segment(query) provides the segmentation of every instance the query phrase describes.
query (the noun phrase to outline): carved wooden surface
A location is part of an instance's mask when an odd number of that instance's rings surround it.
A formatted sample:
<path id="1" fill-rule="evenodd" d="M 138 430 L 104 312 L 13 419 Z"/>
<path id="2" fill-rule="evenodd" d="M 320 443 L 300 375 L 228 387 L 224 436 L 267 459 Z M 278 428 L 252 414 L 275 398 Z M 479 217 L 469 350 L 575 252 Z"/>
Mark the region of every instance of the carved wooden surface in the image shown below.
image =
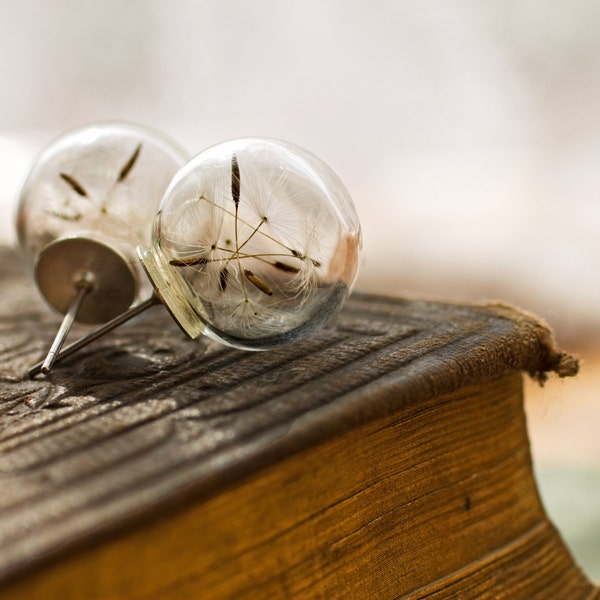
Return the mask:
<path id="1" fill-rule="evenodd" d="M 95 542 L 123 527 L 135 527 L 154 514 L 193 502 L 254 471 L 406 406 L 520 369 L 542 376 L 548 369 L 571 375 L 577 368 L 571 358 L 555 350 L 547 330 L 531 319 L 503 307 L 479 308 L 392 299 L 355 294 L 340 315 L 320 334 L 290 346 L 264 353 L 248 353 L 186 339 L 161 306 L 57 366 L 47 379 L 28 380 L 26 370 L 45 352 L 59 321 L 42 303 L 12 253 L 4 250 L 1 256 L 3 293 L 0 303 L 0 350 L 2 354 L 0 401 L 0 578 L 8 579 L 35 565 Z"/>

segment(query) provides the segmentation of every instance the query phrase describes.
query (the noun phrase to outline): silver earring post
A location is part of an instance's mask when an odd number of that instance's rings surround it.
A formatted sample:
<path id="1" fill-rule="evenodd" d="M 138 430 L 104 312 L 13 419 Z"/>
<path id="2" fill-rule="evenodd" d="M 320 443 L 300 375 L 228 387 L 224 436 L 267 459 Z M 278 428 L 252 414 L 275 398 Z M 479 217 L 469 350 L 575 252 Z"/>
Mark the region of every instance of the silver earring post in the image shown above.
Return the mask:
<path id="1" fill-rule="evenodd" d="M 93 285 L 91 281 L 94 278 L 86 272 L 76 284 L 76 292 L 62 321 L 61 325 L 45 358 L 39 370 L 45 374 L 49 373 L 56 359 L 57 354 L 62 347 L 71 329 L 83 302 L 86 296 L 91 290 Z"/>
<path id="2" fill-rule="evenodd" d="M 51 365 L 57 363 L 121 325 L 155 305 L 162 304 L 160 299 L 155 293 L 151 297 L 114 318 L 92 332 L 67 346 L 55 353 Z M 47 374 L 50 369 L 45 370 L 45 361 L 41 361 L 33 365 L 29 370 L 29 375 L 31 379 L 40 373 Z"/>

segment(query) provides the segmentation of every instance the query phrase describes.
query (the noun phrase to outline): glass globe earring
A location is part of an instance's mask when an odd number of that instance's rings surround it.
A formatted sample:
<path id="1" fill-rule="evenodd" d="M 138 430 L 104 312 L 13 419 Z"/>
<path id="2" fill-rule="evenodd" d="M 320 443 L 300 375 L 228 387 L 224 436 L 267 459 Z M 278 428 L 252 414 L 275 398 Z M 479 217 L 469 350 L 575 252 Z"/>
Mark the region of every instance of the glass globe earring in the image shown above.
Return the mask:
<path id="1" fill-rule="evenodd" d="M 136 257 L 136 246 L 150 243 L 151 224 L 161 198 L 173 176 L 186 160 L 185 155 L 172 143 L 153 131 L 135 125 L 120 123 L 107 123 L 87 126 L 67 133 L 54 142 L 39 156 L 23 186 L 17 213 L 17 235 L 23 258 L 41 293 L 50 306 L 64 316 L 61 326 L 41 368 L 45 372 L 49 371 L 74 321 L 90 324 L 105 323 L 126 310 L 149 286 Z"/>
<path id="2" fill-rule="evenodd" d="M 222 143 L 203 151 L 178 171 L 165 193 L 154 221 L 152 243 L 138 248 L 140 260 L 155 290 L 154 296 L 63 350 L 60 357 L 67 356 L 157 302 L 163 303 L 184 332 L 193 339 L 203 335 L 230 346 L 247 350 L 265 350 L 304 338 L 320 328 L 340 309 L 351 290 L 357 274 L 361 244 L 359 220 L 349 194 L 335 173 L 316 156 L 292 144 L 269 139 L 247 138 Z"/>

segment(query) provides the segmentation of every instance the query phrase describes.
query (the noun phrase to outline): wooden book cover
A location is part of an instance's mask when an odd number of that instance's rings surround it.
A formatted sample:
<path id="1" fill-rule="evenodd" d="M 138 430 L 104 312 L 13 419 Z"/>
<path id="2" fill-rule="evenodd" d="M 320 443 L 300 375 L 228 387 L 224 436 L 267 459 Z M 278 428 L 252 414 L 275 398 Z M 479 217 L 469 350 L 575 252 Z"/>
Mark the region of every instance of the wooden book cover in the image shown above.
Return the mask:
<path id="1" fill-rule="evenodd" d="M 432 598 L 593 599 L 600 594 L 577 567 L 540 503 L 532 472 L 522 398 L 522 372 L 543 379 L 550 370 L 564 376 L 576 373 L 576 360 L 556 350 L 548 330 L 532 318 L 502 306 L 483 308 L 355 295 L 331 325 L 313 338 L 273 351 L 255 354 L 187 340 L 161 307 L 58 365 L 47 379 L 28 380 L 27 368 L 44 354 L 58 320 L 42 303 L 11 252 L 1 254 L 0 341 L 2 360 L 0 399 L 0 598 L 134 598 L 139 599 L 202 598 Z"/>

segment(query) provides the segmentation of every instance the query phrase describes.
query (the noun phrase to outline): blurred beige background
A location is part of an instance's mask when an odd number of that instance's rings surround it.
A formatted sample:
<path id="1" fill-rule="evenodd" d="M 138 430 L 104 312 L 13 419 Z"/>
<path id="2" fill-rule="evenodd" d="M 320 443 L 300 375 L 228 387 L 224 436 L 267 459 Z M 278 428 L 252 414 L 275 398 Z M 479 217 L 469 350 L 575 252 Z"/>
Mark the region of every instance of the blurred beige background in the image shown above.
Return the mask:
<path id="1" fill-rule="evenodd" d="M 600 301 L 600 201 L 600 3 L 590 0 L 425 0 L 417 3 L 404 0 L 194 0 L 49 0 L 0 1 L 0 204 L 7 215 L 0 222 L 0 242 L 14 240 L 11 217 L 22 181 L 37 151 L 63 130 L 96 120 L 126 119 L 151 125 L 171 135 L 192 153 L 228 138 L 251 135 L 270 136 L 291 140 L 317 153 L 337 171 L 354 197 L 364 226 L 365 257 L 358 288 L 374 291 L 473 301 L 502 298 L 539 313 L 553 325 L 563 346 L 579 352 L 585 361 L 579 381 L 553 384 L 541 391 L 531 389 L 528 405 L 534 450 L 544 498 L 586 569 L 600 579 L 600 449 L 596 432 L 599 423 Z"/>

